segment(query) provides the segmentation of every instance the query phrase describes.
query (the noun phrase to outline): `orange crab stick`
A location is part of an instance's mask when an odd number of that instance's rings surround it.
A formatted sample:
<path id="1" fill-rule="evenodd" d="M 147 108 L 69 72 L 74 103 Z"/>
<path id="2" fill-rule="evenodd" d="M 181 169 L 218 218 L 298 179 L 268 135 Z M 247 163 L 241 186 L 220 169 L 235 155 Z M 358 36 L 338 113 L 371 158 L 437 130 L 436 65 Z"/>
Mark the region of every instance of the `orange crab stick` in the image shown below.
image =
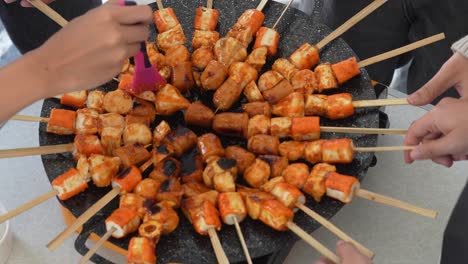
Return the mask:
<path id="1" fill-rule="evenodd" d="M 320 121 L 319 117 L 314 117 L 310 116 L 308 117 L 296 117 L 292 118 L 291 133 L 291 137 L 295 140 L 300 141 L 311 140 L 315 140 L 320 139 Z"/>
<path id="2" fill-rule="evenodd" d="M 56 134 L 61 135 L 71 135 L 75 133 L 75 124 L 77 113 L 73 111 L 61 109 L 52 109 L 49 120 L 47 126 L 47 132 Z"/>
<path id="3" fill-rule="evenodd" d="M 219 194 L 218 199 L 218 206 L 220 213 L 222 219 L 225 224 L 231 225 L 235 225 L 235 219 L 237 219 L 237 222 L 241 222 L 246 218 L 247 212 L 244 202 L 240 193 L 236 192 L 227 192 Z"/>
<path id="4" fill-rule="evenodd" d="M 129 234 L 138 230 L 139 225 L 141 220 L 139 216 L 137 211 L 129 208 L 118 208 L 106 219 L 105 224 L 108 231 L 115 227 L 115 230 L 112 235 L 115 238 L 121 238 Z"/>
<path id="5" fill-rule="evenodd" d="M 57 191 L 59 199 L 61 200 L 65 200 L 69 199 L 83 191 L 87 189 L 88 185 L 84 177 L 80 175 L 80 173 L 74 167 L 52 181 L 52 185 L 53 189 Z"/>
<path id="6" fill-rule="evenodd" d="M 357 178 L 350 176 L 344 175 L 334 172 L 330 172 L 327 176 L 325 183 L 327 196 L 338 200 L 344 203 L 348 203 L 352 201 L 355 191 L 359 189 L 360 184 Z"/>
<path id="7" fill-rule="evenodd" d="M 84 156 L 88 157 L 93 154 L 98 154 L 103 155 L 104 151 L 103 147 L 99 139 L 96 135 L 89 135 L 79 134 L 75 136 L 74 142 L 75 152 L 75 156 L 78 154 L 84 155 Z"/>
<path id="8" fill-rule="evenodd" d="M 64 105 L 70 106 L 76 108 L 81 108 L 85 107 L 86 102 L 87 98 L 87 94 L 88 94 L 86 90 L 82 90 L 84 91 L 79 91 L 68 93 L 66 93 L 61 96 L 60 102 L 63 106 Z"/>
<path id="9" fill-rule="evenodd" d="M 344 83 L 353 78 L 361 73 L 356 59 L 357 58 L 353 57 L 346 60 L 336 63 L 331 66 L 334 74 L 336 78 L 339 83 L 340 84 Z"/>
<path id="10" fill-rule="evenodd" d="M 130 241 L 128 249 L 127 262 L 133 264 L 155 264 L 156 262 L 155 246 L 153 242 L 147 238 L 143 237 L 133 237 Z"/>
<path id="11" fill-rule="evenodd" d="M 308 43 L 304 43 L 301 47 L 296 50 L 290 57 L 289 59 L 294 66 L 301 70 L 305 69 L 309 69 L 318 64 L 318 63 L 320 59 L 319 53 L 319 49 L 317 47 L 313 46 Z"/>
<path id="12" fill-rule="evenodd" d="M 280 37 L 279 33 L 275 30 L 271 28 L 265 27 L 261 27 L 258 31 L 256 35 L 256 40 L 254 45 L 254 49 L 256 49 L 262 47 L 266 47 L 268 52 L 268 56 L 275 56 L 277 52 L 278 48 L 278 44 L 280 39 Z"/>
<path id="13" fill-rule="evenodd" d="M 210 31 L 215 31 L 218 23 L 219 17 L 219 12 L 218 10 L 205 7 L 199 7 L 196 12 L 195 20 L 194 25 L 195 30 Z"/>
<path id="14" fill-rule="evenodd" d="M 133 190 L 138 184 L 142 180 L 142 176 L 140 171 L 137 167 L 133 166 L 131 166 L 120 173 L 113 179 L 112 184 L 113 188 L 119 187 L 121 188 L 123 193 L 129 193 L 133 191 Z"/>
<path id="15" fill-rule="evenodd" d="M 267 200 L 262 203 L 261 208 L 260 214 L 258 219 L 267 225 L 276 230 L 281 231 L 286 231 L 289 229 L 287 225 L 288 222 L 292 221 L 294 216 L 294 212 L 289 208 L 284 205 L 278 200 Z"/>
<path id="16" fill-rule="evenodd" d="M 228 33 L 227 36 L 232 37 L 240 41 L 246 46 L 250 44 L 253 39 L 253 37 L 257 32 L 260 28 L 264 21 L 265 15 L 260 11 L 256 9 L 249 9 L 244 12 L 239 18 L 236 23 Z"/>
<path id="17" fill-rule="evenodd" d="M 272 194 L 287 207 L 293 209 L 296 207 L 296 203 L 304 204 L 306 200 L 304 194 L 296 187 L 288 183 L 284 182 L 280 182 L 275 185 L 271 191 Z"/>
<path id="18" fill-rule="evenodd" d="M 333 120 L 345 118 L 353 115 L 354 113 L 354 107 L 352 101 L 352 95 L 348 93 L 339 93 L 341 94 L 336 94 L 328 96 L 327 99 L 327 108 L 326 117 Z"/>
<path id="19" fill-rule="evenodd" d="M 161 33 L 165 32 L 168 30 L 180 24 L 172 8 L 163 8 L 165 9 L 156 10 L 153 14 L 153 16 L 154 22 L 160 34 Z"/>
<path id="20" fill-rule="evenodd" d="M 342 138 L 344 139 L 339 139 L 327 140 L 323 141 L 322 148 L 322 162 L 326 163 L 335 164 L 348 164 L 352 162 L 354 157 L 354 145 L 351 139 Z"/>

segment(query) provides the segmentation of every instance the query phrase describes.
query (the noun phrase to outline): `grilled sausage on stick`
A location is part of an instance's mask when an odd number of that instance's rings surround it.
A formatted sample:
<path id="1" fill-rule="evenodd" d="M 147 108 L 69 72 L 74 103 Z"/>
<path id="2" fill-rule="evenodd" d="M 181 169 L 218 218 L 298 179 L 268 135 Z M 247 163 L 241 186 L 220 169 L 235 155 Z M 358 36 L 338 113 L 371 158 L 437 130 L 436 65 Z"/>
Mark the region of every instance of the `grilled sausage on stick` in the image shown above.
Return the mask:
<path id="1" fill-rule="evenodd" d="M 321 196 L 325 194 L 330 197 L 341 201 L 344 203 L 349 203 L 356 196 L 388 205 L 431 218 L 435 218 L 438 212 L 422 208 L 385 196 L 365 190 L 361 189 L 359 181 L 356 177 L 341 174 L 337 173 L 332 169 L 324 176 L 322 169 L 317 170 L 313 170 L 310 176 L 312 178 L 310 182 L 315 181 L 316 186 L 312 190 L 312 194 L 314 195 L 314 199 L 320 200 Z M 319 165 L 323 168 L 325 165 Z"/>
<path id="2" fill-rule="evenodd" d="M 273 195 L 287 207 L 295 210 L 299 209 L 303 211 L 308 215 L 344 240 L 351 242 L 357 246 L 362 252 L 370 257 L 374 256 L 373 252 L 354 240 L 339 229 L 330 222 L 313 211 L 304 205 L 306 200 L 304 195 L 298 188 L 287 182 L 279 182 L 274 184 L 270 191 Z M 291 171 L 286 171 L 286 173 L 288 180 L 292 177 L 287 175 L 295 172 Z"/>
<path id="3" fill-rule="evenodd" d="M 278 231 L 285 231 L 290 230 L 300 237 L 311 246 L 316 249 L 322 254 L 335 263 L 339 263 L 339 258 L 332 252 L 325 247 L 299 227 L 293 222 L 294 212 L 289 208 L 284 205 L 278 200 L 273 199 L 271 200 L 266 200 L 262 202 L 259 217 L 258 219 L 265 224 Z"/>
<path id="4" fill-rule="evenodd" d="M 241 242 L 242 247 L 248 263 L 252 263 L 251 257 L 245 242 L 239 223 L 243 221 L 247 215 L 247 211 L 242 197 L 240 193 L 234 192 L 227 192 L 225 193 L 221 193 L 218 198 L 218 207 L 220 212 L 221 218 L 225 224 L 231 225 L 235 225 L 238 236 Z"/>
<path id="5" fill-rule="evenodd" d="M 117 208 L 105 221 L 107 233 L 101 238 L 93 248 L 89 250 L 87 254 L 83 256 L 83 257 L 80 261 L 81 264 L 87 263 L 89 259 L 93 256 L 106 240 L 107 241 L 111 235 L 115 238 L 121 238 L 137 230 L 140 224 L 140 218 L 137 212 L 131 209 L 127 208 Z"/>
<path id="6" fill-rule="evenodd" d="M 244 12 L 239 18 L 236 23 L 228 33 L 226 37 L 219 39 L 214 46 L 214 52 L 216 60 L 211 61 L 206 67 L 200 78 L 203 90 L 217 90 L 223 83 L 227 76 L 229 68 L 233 62 L 241 62 L 245 60 L 247 56 L 247 47 L 253 39 L 253 35 L 258 31 L 264 20 L 264 15 L 261 11 L 268 1 L 269 0 L 263 0 L 257 8 L 258 9 L 250 9 Z"/>
<path id="7" fill-rule="evenodd" d="M 221 230 L 221 222 L 219 218 L 219 214 L 214 204 L 210 201 L 199 196 L 186 199 L 182 201 L 182 209 L 185 215 L 195 228 L 196 232 L 200 234 L 205 236 L 208 234 L 215 252 L 218 262 L 224 264 L 229 262 L 222 248 L 217 235 L 215 232 Z"/>

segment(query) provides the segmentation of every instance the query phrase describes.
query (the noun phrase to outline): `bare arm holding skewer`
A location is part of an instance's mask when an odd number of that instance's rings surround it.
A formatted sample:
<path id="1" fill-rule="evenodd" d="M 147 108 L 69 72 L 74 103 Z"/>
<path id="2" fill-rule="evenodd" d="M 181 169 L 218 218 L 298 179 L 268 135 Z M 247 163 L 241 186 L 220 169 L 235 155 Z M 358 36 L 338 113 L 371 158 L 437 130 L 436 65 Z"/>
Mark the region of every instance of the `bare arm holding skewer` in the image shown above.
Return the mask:
<path id="1" fill-rule="evenodd" d="M 66 91 L 81 90 L 104 83 L 118 72 L 124 59 L 135 54 L 139 48 L 139 42 L 145 40 L 149 34 L 146 26 L 151 20 L 151 9 L 145 6 L 129 7 L 119 7 L 109 4 L 91 11 L 86 15 L 73 21 L 64 29 L 55 35 L 39 48 L 29 53 L 20 59 L 0 71 L 0 81 L 4 87 L 10 87 L 15 89 L 5 89 L 1 101 L 3 106 L 0 120 L 4 120 L 25 106 L 37 100 L 58 94 Z M 81 40 L 85 38 L 90 39 L 98 39 L 107 41 L 89 41 L 84 44 Z M 88 63 L 94 60 L 94 64 Z"/>
<path id="2" fill-rule="evenodd" d="M 465 99 L 468 86 L 468 81 L 466 73 L 468 72 L 468 60 L 467 53 L 463 47 L 467 44 L 468 38 L 466 37 L 451 46 L 455 53 L 441 68 L 437 74 L 426 84 L 416 92 L 408 97 L 409 103 L 413 105 L 421 105 L 428 104 L 451 87 L 455 86 L 462 99 L 446 98 L 439 102 L 434 109 L 420 119 L 413 123 L 405 140 L 405 144 L 420 144 L 415 150 L 406 153 L 405 157 L 406 163 L 411 163 L 416 160 L 431 159 L 436 163 L 449 167 L 456 161 L 466 159 L 468 152 L 468 144 L 466 138 L 466 132 L 468 129 L 465 114 L 468 108 L 468 103 Z"/>

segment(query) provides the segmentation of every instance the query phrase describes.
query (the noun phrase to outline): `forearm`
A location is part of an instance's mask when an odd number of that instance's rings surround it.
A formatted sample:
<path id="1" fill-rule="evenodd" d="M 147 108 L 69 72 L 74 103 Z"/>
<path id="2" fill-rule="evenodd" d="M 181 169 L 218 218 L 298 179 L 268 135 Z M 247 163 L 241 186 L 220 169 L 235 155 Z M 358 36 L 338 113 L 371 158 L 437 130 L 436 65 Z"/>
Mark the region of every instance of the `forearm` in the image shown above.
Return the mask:
<path id="1" fill-rule="evenodd" d="M 0 97 L 0 103 L 2 110 L 0 113 L 0 122 L 4 122 L 20 110 L 38 100 L 53 95 L 54 89 L 50 85 L 48 74 L 50 74 L 40 67 L 40 62 L 35 50 L 25 55 L 14 62 L 0 69 L 0 86 L 2 90 L 2 94 Z"/>

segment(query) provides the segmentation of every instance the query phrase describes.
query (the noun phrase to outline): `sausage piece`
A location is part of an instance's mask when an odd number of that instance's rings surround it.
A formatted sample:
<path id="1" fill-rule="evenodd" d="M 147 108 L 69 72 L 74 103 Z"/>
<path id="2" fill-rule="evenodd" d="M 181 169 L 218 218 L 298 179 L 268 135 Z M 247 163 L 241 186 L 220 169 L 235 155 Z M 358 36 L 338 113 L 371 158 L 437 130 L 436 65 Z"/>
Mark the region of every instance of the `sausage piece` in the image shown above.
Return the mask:
<path id="1" fill-rule="evenodd" d="M 209 128 L 211 128 L 215 115 L 213 111 L 209 108 L 199 101 L 195 101 L 197 102 L 192 103 L 187 109 L 185 113 L 185 120 L 186 124 Z"/>
<path id="2" fill-rule="evenodd" d="M 213 130 L 222 135 L 231 136 L 236 137 L 247 138 L 248 127 L 248 123 L 249 119 L 248 114 L 244 113 L 220 113 L 215 116 L 213 123 Z"/>

